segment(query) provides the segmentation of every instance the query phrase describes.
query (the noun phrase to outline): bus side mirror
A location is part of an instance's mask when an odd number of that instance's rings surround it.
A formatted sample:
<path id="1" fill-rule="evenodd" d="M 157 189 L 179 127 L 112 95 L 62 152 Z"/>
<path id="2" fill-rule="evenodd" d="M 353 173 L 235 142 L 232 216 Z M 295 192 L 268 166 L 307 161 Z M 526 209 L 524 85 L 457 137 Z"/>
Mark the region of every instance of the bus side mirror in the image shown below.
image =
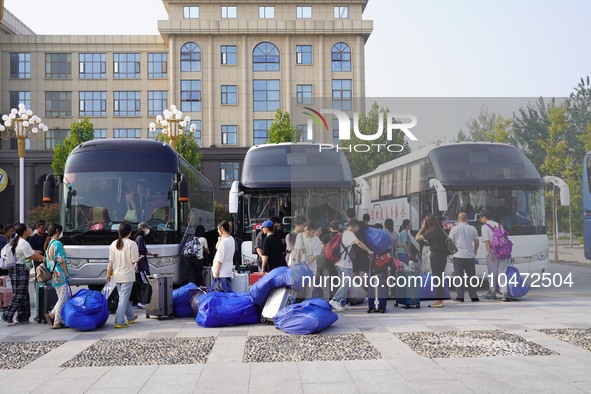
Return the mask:
<path id="1" fill-rule="evenodd" d="M 229 198 L 229 213 L 232 214 L 236 214 L 238 213 L 239 197 L 239 182 L 237 181 L 233 181 L 230 191 Z"/>
<path id="2" fill-rule="evenodd" d="M 178 184 L 178 201 L 181 202 L 188 202 L 189 198 L 188 197 L 188 185 L 184 175 L 182 173 L 179 181 Z"/>
<path id="3" fill-rule="evenodd" d="M 447 193 L 443 185 L 436 179 L 430 179 L 429 182 L 429 186 L 431 187 L 435 187 L 436 192 L 437 196 L 437 202 L 439 210 L 440 211 L 444 212 L 447 210 L 448 204 L 447 197 Z"/>
<path id="4" fill-rule="evenodd" d="M 53 175 L 49 174 L 50 175 L 47 175 L 46 179 L 43 184 L 43 203 L 51 203 L 53 198 L 54 190 L 55 179 Z"/>

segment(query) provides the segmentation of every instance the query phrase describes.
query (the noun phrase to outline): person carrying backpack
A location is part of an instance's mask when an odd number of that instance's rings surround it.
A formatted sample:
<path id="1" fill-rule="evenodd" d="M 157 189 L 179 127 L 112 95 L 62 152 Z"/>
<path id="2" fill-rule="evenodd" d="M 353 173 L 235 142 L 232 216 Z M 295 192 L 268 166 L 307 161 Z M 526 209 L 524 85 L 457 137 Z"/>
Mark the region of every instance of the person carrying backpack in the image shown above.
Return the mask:
<path id="1" fill-rule="evenodd" d="M 492 274 L 489 292 L 485 296 L 485 298 L 492 299 L 496 299 L 497 286 L 504 302 L 508 301 L 508 295 L 507 280 L 499 280 L 499 275 L 506 275 L 506 272 L 510 256 L 510 242 L 507 237 L 506 232 L 500 224 L 492 220 L 489 211 L 484 211 L 480 213 L 480 220 L 483 224 L 481 228 L 482 238 L 485 244 L 487 252 L 487 270 L 489 274 Z M 502 243 L 506 243 L 507 247 L 503 247 Z"/>

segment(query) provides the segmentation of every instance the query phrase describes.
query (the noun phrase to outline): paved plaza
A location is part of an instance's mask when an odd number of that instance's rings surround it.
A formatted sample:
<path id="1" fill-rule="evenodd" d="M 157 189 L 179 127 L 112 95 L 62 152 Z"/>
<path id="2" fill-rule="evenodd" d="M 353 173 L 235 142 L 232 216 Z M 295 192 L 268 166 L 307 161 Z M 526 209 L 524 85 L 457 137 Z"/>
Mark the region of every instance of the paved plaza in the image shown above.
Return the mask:
<path id="1" fill-rule="evenodd" d="M 204 392 L 255 393 L 276 392 L 287 393 L 454 392 L 591 392 L 591 315 L 588 310 L 591 297 L 591 267 L 582 257 L 582 249 L 562 247 L 561 258 L 570 260 L 550 264 L 549 272 L 565 274 L 572 271 L 575 284 L 572 288 L 533 289 L 524 299 L 507 303 L 482 299 L 479 303 L 446 301 L 445 308 L 434 310 L 426 307 L 430 302 L 423 302 L 420 309 L 395 308 L 391 300 L 386 314 L 367 314 L 365 305 L 357 306 L 339 315 L 339 320 L 319 336 L 289 336 L 267 324 L 207 329 L 199 327 L 191 318 L 160 321 L 140 316 L 137 323 L 126 329 L 114 330 L 112 314 L 105 328 L 92 332 L 78 332 L 70 329 L 52 330 L 45 325 L 33 323 L 24 326 L 0 327 L 0 392 L 21 393 L 39 392 L 98 393 L 178 393 Z"/>

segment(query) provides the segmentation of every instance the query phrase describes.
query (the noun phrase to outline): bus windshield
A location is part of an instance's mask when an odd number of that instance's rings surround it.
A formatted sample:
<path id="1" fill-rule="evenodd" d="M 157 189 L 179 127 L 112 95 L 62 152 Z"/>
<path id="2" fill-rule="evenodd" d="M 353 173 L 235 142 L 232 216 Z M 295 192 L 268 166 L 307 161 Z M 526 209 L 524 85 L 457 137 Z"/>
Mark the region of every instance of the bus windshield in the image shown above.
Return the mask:
<path id="1" fill-rule="evenodd" d="M 448 206 L 442 217 L 444 228 L 451 228 L 456 222 L 458 214 L 463 211 L 468 214 L 470 224 L 476 226 L 480 233 L 481 224 L 478 219 L 480 211 L 485 210 L 490 212 L 492 219 L 502 224 L 511 235 L 525 235 L 546 234 L 546 228 L 544 198 L 544 187 L 520 188 L 498 187 L 473 187 L 475 188 L 448 189 Z"/>
<path id="2" fill-rule="evenodd" d="M 177 229 L 174 194 L 171 190 L 174 174 L 155 172 L 81 172 L 65 174 L 65 181 L 64 198 L 61 199 L 64 231 L 117 231 L 119 223 L 126 220 L 132 223 L 147 222 L 157 231 L 172 231 Z"/>

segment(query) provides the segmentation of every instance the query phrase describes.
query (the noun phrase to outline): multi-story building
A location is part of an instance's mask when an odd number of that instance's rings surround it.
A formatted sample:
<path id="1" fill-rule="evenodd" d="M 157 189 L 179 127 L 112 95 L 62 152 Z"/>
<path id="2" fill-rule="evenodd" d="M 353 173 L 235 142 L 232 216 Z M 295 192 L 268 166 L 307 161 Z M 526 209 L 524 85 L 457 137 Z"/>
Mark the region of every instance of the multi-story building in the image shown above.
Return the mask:
<path id="1" fill-rule="evenodd" d="M 340 109 L 351 110 L 352 99 L 364 97 L 364 45 L 373 28 L 372 22 L 361 19 L 368 0 L 308 0 L 303 2 L 291 0 L 239 0 L 231 2 L 216 0 L 163 0 L 169 19 L 158 21 L 159 36 L 143 36 L 37 35 L 5 9 L 0 27 L 0 113 L 5 114 L 22 102 L 36 113 L 49 127 L 49 131 L 31 137 L 28 143 L 25 164 L 26 197 L 25 210 L 41 203 L 42 184 L 46 174 L 51 173 L 52 148 L 65 138 L 73 121 L 88 116 L 95 129 L 95 138 L 154 138 L 147 125 L 173 103 L 191 117 L 197 128 L 194 137 L 202 148 L 203 174 L 213 182 L 216 201 L 227 202 L 229 186 L 239 175 L 243 157 L 249 146 L 266 142 L 268 128 L 278 109 L 294 114 L 303 112 L 298 106 L 316 106 L 325 97 Z M 0 222 L 15 221 L 18 206 L 18 165 L 15 141 L 1 141 L 0 166 L 8 174 L 9 182 L 7 189 L 0 193 Z M 315 136 L 316 141 L 333 140 L 330 134 Z"/>

